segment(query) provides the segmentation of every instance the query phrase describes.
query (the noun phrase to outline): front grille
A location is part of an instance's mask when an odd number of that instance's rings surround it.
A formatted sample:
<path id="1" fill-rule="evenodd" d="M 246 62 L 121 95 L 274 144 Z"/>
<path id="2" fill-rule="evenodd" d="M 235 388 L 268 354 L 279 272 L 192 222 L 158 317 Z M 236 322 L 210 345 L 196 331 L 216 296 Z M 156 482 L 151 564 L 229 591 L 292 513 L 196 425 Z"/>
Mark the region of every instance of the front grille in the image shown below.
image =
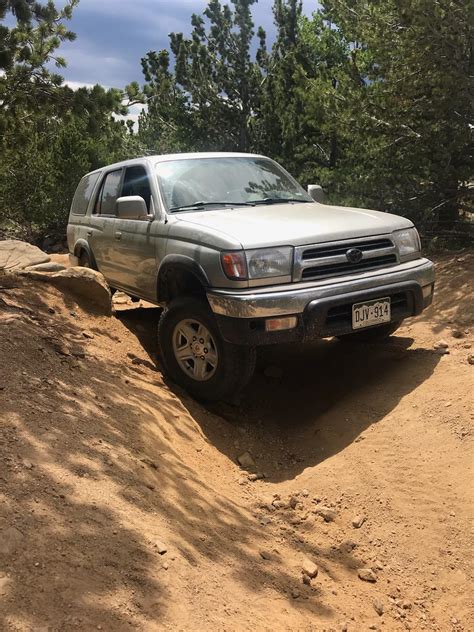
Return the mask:
<path id="1" fill-rule="evenodd" d="M 357 273 L 398 264 L 398 251 L 389 236 L 380 236 L 349 240 L 345 240 L 318 245 L 304 246 L 296 248 L 293 281 L 299 281 Z M 357 263 L 349 261 L 346 255 L 349 249 L 359 249 L 362 254 L 361 260 Z"/>
<path id="2" fill-rule="evenodd" d="M 355 264 L 347 262 L 304 268 L 302 272 L 302 279 L 317 278 L 317 277 L 334 275 L 347 274 L 358 271 L 382 267 L 397 262 L 397 258 L 395 254 L 391 254 L 360 261 L 359 263 Z"/>
<path id="3" fill-rule="evenodd" d="M 346 251 L 350 248 L 357 248 L 363 252 L 367 252 L 379 249 L 394 247 L 390 239 L 379 239 L 368 242 L 351 242 L 349 245 L 345 244 L 340 244 L 329 246 L 308 248 L 303 253 L 302 259 L 304 260 L 341 255 L 345 255 Z"/>

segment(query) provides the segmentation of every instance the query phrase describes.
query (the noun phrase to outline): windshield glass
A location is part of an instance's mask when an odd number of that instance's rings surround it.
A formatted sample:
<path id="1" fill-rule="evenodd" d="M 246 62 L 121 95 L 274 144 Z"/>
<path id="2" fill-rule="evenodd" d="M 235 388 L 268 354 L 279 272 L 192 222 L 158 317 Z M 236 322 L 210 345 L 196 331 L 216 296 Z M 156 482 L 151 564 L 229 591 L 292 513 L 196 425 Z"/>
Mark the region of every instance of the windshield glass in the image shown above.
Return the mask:
<path id="1" fill-rule="evenodd" d="M 157 163 L 156 170 L 168 211 L 191 210 L 196 207 L 214 209 L 219 206 L 246 205 L 256 205 L 260 203 L 313 202 L 309 196 L 293 178 L 289 177 L 278 165 L 267 159 L 255 157 L 218 157 L 206 158 L 180 159 Z"/>

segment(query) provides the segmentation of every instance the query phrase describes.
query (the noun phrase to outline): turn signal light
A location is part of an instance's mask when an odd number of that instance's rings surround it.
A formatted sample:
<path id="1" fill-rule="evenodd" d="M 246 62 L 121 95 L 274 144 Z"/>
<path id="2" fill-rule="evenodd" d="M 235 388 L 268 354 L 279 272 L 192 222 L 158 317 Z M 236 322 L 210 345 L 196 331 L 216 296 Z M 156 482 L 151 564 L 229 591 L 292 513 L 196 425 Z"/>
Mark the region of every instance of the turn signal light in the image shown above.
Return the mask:
<path id="1" fill-rule="evenodd" d="M 240 280 L 247 278 L 247 265 L 245 256 L 243 252 L 228 252 L 221 254 L 221 260 L 224 272 L 229 279 Z"/>
<path id="2" fill-rule="evenodd" d="M 266 331 L 275 331 L 292 329 L 297 326 L 297 316 L 290 316 L 292 317 L 275 318 L 271 319 L 267 319 L 265 323 L 265 327 Z"/>

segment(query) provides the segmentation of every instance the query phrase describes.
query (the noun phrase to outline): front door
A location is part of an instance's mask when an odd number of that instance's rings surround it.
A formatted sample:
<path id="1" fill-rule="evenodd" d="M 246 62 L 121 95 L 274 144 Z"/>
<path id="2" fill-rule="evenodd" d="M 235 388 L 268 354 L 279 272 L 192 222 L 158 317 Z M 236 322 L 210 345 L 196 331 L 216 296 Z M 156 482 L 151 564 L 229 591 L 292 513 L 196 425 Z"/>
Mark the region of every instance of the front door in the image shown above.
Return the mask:
<path id="1" fill-rule="evenodd" d="M 142 219 L 122 219 L 116 218 L 114 222 L 112 274 L 112 284 L 128 293 L 152 300 L 156 299 L 157 239 L 164 236 L 160 234 L 164 226 L 155 218 L 154 209 L 154 202 L 148 174 L 144 165 L 131 165 L 125 169 L 122 185 L 121 197 L 134 196 L 139 196 L 144 199 L 148 209 L 149 217 Z"/>

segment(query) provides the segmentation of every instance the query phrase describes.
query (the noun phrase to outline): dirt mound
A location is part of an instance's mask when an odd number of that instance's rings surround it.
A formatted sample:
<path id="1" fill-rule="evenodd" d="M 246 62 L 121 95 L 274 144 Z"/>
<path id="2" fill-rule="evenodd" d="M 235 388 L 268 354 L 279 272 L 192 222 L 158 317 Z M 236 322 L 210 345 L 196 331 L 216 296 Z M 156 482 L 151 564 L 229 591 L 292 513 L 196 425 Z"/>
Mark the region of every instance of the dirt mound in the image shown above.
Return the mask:
<path id="1" fill-rule="evenodd" d="M 474 624 L 470 611 L 472 578 L 468 521 L 472 516 L 472 423 L 468 390 L 472 385 L 471 346 L 472 312 L 468 312 L 468 286 L 472 257 L 440 261 L 437 305 L 403 328 L 389 345 L 356 346 L 326 339 L 307 347 L 262 349 L 257 373 L 237 408 L 222 404 L 207 410 L 162 379 L 154 342 L 158 309 L 126 309 L 113 318 L 88 312 L 84 303 L 53 286 L 22 278 L 0 289 L 0 630 L 66 630 L 367 630 L 471 630 Z"/>

